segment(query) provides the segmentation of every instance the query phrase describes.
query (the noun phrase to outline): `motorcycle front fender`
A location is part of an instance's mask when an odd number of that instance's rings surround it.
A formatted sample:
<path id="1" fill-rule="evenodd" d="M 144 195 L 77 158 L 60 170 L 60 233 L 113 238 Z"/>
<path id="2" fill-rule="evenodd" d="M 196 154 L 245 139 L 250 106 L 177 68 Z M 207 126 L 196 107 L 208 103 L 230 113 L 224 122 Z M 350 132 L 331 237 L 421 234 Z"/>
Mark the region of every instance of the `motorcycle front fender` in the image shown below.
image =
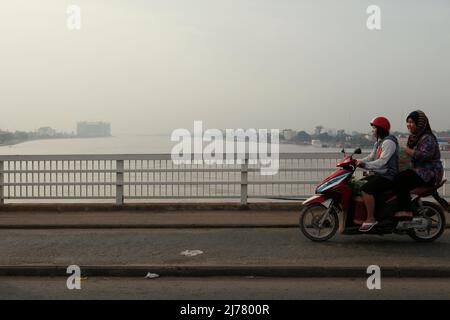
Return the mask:
<path id="1" fill-rule="evenodd" d="M 309 205 L 315 203 L 319 203 L 326 207 L 327 208 L 329 208 L 332 203 L 332 198 L 328 197 L 330 196 L 322 195 L 314 195 L 303 202 L 303 205 Z"/>

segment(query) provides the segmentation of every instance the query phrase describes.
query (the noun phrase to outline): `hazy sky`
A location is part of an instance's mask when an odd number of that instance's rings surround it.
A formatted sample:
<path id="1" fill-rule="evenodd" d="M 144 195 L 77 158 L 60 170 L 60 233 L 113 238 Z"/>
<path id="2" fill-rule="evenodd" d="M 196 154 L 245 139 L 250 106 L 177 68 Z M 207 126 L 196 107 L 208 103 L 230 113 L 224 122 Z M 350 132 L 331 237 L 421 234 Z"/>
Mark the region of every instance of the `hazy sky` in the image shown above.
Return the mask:
<path id="1" fill-rule="evenodd" d="M 203 120 L 207 128 L 291 128 L 312 131 L 315 125 L 321 124 L 329 128 L 368 131 L 368 122 L 375 114 L 391 117 L 394 129 L 404 130 L 404 116 L 418 106 L 428 113 L 433 129 L 450 129 L 450 1 L 444 0 L 222 0 L 16 0 L 3 2 L 0 6 L 0 130 L 33 130 L 41 126 L 51 126 L 59 130 L 75 131 L 77 121 L 107 120 L 112 123 L 113 133 L 170 133 L 173 129 L 182 127 L 192 129 L 194 120 Z M 66 25 L 68 4 L 80 5 L 82 12 L 82 27 L 80 31 L 69 31 Z M 381 7 L 382 31 L 370 31 L 366 28 L 367 8 L 371 3 Z"/>

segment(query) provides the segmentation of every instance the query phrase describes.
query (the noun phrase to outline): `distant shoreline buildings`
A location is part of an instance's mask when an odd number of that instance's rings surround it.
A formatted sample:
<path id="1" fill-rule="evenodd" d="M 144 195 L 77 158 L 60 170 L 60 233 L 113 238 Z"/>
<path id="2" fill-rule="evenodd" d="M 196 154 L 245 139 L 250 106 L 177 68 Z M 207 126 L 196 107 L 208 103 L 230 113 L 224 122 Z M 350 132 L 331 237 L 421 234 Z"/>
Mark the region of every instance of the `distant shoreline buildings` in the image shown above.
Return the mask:
<path id="1" fill-rule="evenodd" d="M 77 137 L 83 138 L 98 137 L 110 137 L 111 135 L 111 125 L 110 123 L 102 122 L 91 122 L 83 121 L 85 122 L 81 122 L 77 123 Z"/>
<path id="2" fill-rule="evenodd" d="M 355 131 L 348 135 L 344 130 L 329 130 L 325 132 L 323 126 L 316 126 L 314 133 L 310 134 L 302 130 L 284 129 L 280 130 L 280 142 L 283 143 L 303 145 L 309 145 L 322 148 L 328 147 L 349 148 L 358 147 L 369 148 L 373 146 L 374 140 L 369 134 L 355 132 Z M 450 130 L 435 133 L 438 139 L 439 146 L 441 151 L 450 151 Z M 401 145 L 405 145 L 409 134 L 400 132 L 392 132 L 393 135 L 397 137 Z"/>
<path id="3" fill-rule="evenodd" d="M 0 146 L 13 145 L 27 141 L 47 139 L 64 139 L 83 138 L 106 137 L 111 137 L 111 124 L 104 122 L 87 122 L 86 121 L 77 123 L 77 133 L 73 132 L 69 133 L 65 132 L 58 132 L 54 129 L 48 126 L 39 128 L 33 132 L 17 131 L 13 132 L 0 130 Z"/>
<path id="4" fill-rule="evenodd" d="M 307 145 L 322 148 L 330 147 L 345 148 L 351 148 L 355 147 L 370 148 L 373 146 L 373 139 L 368 133 L 361 133 L 354 131 L 349 135 L 343 130 L 327 130 L 326 132 L 322 126 L 316 126 L 314 133 L 308 133 L 304 130 L 280 129 L 280 143 L 285 144 Z M 94 138 L 99 137 L 112 137 L 111 124 L 106 122 L 93 122 L 83 121 L 77 123 L 77 131 L 69 133 L 67 132 L 58 132 L 54 129 L 48 126 L 39 128 L 32 132 L 17 131 L 13 132 L 5 131 L 0 130 L 0 146 L 11 145 L 33 140 L 52 139 Z M 450 130 L 435 132 L 438 139 L 439 146 L 441 151 L 450 151 Z M 391 132 L 398 138 L 400 145 L 405 145 L 409 134 L 400 132 Z"/>

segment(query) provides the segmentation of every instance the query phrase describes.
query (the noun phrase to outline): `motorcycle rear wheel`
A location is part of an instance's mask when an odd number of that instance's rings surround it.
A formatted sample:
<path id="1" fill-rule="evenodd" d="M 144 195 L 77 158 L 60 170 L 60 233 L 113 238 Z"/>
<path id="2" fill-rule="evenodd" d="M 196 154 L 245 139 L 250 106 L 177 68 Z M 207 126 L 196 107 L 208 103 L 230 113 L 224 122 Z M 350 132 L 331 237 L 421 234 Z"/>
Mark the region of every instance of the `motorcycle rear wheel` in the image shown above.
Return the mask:
<path id="1" fill-rule="evenodd" d="M 328 209 L 320 203 L 316 203 L 307 206 L 303 208 L 301 212 L 299 221 L 300 229 L 304 236 L 313 241 L 317 242 L 321 242 L 326 241 L 333 237 L 336 233 L 339 227 L 338 215 L 335 209 L 332 207 L 328 216 L 321 227 L 319 224 L 319 222 Z"/>
<path id="2" fill-rule="evenodd" d="M 418 209 L 418 213 L 417 217 L 422 217 L 427 219 L 430 223 L 429 229 L 420 232 L 415 230 L 410 232 L 408 235 L 413 239 L 418 242 L 431 242 L 439 238 L 445 230 L 446 226 L 446 220 L 444 212 L 442 208 L 438 205 L 432 202 L 427 201 L 423 201 L 422 206 Z M 435 232 L 431 233 L 430 230 L 435 228 Z"/>

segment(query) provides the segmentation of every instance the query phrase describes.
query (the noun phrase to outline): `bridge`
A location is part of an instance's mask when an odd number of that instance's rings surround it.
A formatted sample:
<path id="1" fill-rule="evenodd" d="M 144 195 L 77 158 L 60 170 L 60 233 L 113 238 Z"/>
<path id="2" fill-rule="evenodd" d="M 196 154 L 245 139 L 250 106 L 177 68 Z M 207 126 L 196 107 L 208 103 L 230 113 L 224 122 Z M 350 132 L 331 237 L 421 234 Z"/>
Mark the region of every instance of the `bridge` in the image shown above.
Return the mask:
<path id="1" fill-rule="evenodd" d="M 405 298 L 405 291 L 412 298 L 439 298 L 448 293 L 450 240 L 448 230 L 433 246 L 417 244 L 411 239 L 397 235 L 349 237 L 339 234 L 329 242 L 321 244 L 313 243 L 301 235 L 298 228 L 299 206 L 297 201 L 274 201 L 281 199 L 301 200 L 313 194 L 316 184 L 335 169 L 336 162 L 343 156 L 339 153 L 281 153 L 279 174 L 262 177 L 259 165 L 244 160 L 242 164 L 216 165 L 193 164 L 174 165 L 169 154 L 103 155 L 24 155 L 0 156 L 0 192 L 2 205 L 0 211 L 0 299 L 42 298 L 47 299 L 101 298 L 114 299 L 118 297 L 188 299 L 196 296 L 210 299 L 233 298 L 251 299 L 257 297 L 265 299 L 303 297 L 351 297 L 377 298 L 366 286 L 367 266 L 377 264 L 382 271 L 384 291 L 378 298 Z M 79 266 L 83 275 L 83 290 L 75 292 L 66 288 L 67 268 L 70 264 Z M 443 153 L 447 177 L 449 169 L 449 153 Z M 187 250 L 196 250 L 203 253 L 195 256 L 182 255 Z M 149 281 L 145 278 L 148 273 L 158 274 L 161 278 Z M 440 192 L 448 197 L 448 183 Z M 192 199 L 190 205 L 182 199 Z M 269 291 L 260 288 L 275 288 Z"/>

